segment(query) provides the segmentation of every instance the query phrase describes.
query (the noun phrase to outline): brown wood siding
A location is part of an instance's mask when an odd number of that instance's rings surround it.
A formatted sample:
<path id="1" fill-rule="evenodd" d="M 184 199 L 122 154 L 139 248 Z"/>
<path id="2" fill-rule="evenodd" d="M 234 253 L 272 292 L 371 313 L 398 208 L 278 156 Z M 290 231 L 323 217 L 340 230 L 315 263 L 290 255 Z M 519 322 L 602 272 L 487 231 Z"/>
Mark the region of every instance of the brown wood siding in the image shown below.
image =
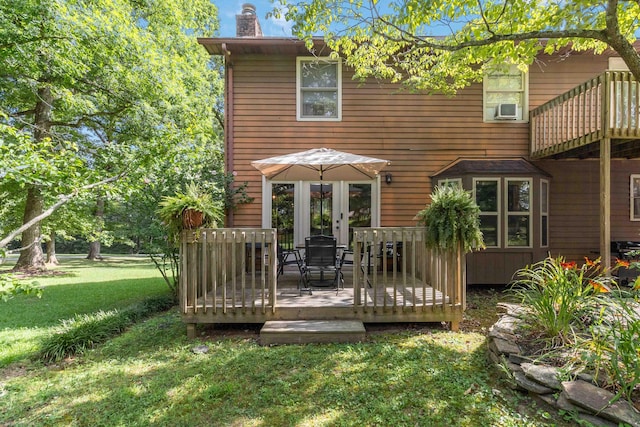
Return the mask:
<path id="1" fill-rule="evenodd" d="M 452 98 L 439 95 L 414 94 L 403 90 L 398 85 L 370 83 L 364 85 L 352 80 L 350 70 L 343 69 L 342 122 L 313 122 L 296 120 L 296 57 L 279 56 L 240 56 L 233 57 L 234 87 L 234 166 L 237 182 L 248 182 L 248 193 L 256 199 L 252 205 L 240 206 L 234 217 L 234 227 L 261 226 L 261 175 L 249 164 L 253 160 L 322 146 L 391 160 L 392 164 L 385 170 L 393 174 L 393 184 L 381 184 L 381 226 L 408 226 L 416 224 L 412 217 L 428 203 L 431 190 L 430 176 L 460 157 L 527 157 L 529 146 L 528 123 L 484 123 L 482 116 L 482 84 L 475 84 Z M 529 89 L 530 108 L 535 107 L 606 69 L 607 59 L 594 60 L 591 55 L 568 55 L 563 61 L 553 58 L 544 58 L 544 66 L 535 65 L 531 67 Z M 595 207 L 597 212 L 597 183 L 595 184 Z M 551 223 L 555 223 L 553 209 Z M 552 179 L 551 188 L 557 188 Z"/>
<path id="2" fill-rule="evenodd" d="M 581 262 L 585 256 L 592 258 L 597 257 L 599 252 L 599 162 L 595 160 L 546 160 L 535 164 L 552 175 L 550 187 L 550 251 L 554 256 L 561 255 L 568 259 Z M 640 240 L 640 222 L 630 221 L 629 181 L 631 174 L 640 173 L 640 160 L 611 160 L 611 240 Z"/>

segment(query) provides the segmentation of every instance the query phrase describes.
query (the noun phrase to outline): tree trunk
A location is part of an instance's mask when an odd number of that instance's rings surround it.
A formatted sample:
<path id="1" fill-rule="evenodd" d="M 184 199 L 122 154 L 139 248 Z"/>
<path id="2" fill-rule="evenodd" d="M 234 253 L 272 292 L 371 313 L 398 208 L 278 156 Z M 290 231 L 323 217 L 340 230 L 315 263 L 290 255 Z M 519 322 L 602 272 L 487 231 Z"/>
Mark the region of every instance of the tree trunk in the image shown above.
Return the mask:
<path id="1" fill-rule="evenodd" d="M 19 259 L 13 269 L 15 271 L 42 270 L 46 270 L 42 248 L 40 242 L 41 237 L 40 224 L 36 223 L 22 233 L 21 247 L 25 248 L 20 253 Z M 23 219 L 23 224 L 40 214 L 43 210 L 43 198 L 39 188 L 35 187 L 30 187 L 27 194 Z"/>
<path id="2" fill-rule="evenodd" d="M 103 258 L 101 255 L 101 243 L 99 239 L 95 239 L 97 240 L 90 242 L 89 248 L 89 252 L 86 259 L 93 260 L 102 260 Z M 102 223 L 104 216 L 104 199 L 99 196 L 96 202 L 96 207 L 95 216 L 100 224 L 98 230 L 95 230 L 99 233 L 103 231 Z"/>
<path id="3" fill-rule="evenodd" d="M 56 235 L 55 231 L 51 231 L 49 241 L 47 242 L 46 249 L 47 254 L 46 259 L 46 263 L 49 264 L 54 265 L 58 265 L 59 263 L 56 256 L 55 239 Z"/>
<path id="4" fill-rule="evenodd" d="M 20 256 L 13 269 L 22 271 L 29 270 L 46 270 L 42 249 L 40 242 L 41 236 L 40 223 L 36 222 L 30 227 L 22 232 L 22 238 L 21 247 L 26 248 L 21 251 Z M 51 123 L 50 121 L 53 102 L 53 96 L 49 87 L 46 86 L 38 88 L 37 100 L 34 110 L 34 123 L 33 138 L 37 143 L 50 136 Z M 44 199 L 41 190 L 38 186 L 31 186 L 28 189 L 23 218 L 23 224 L 25 224 L 30 220 L 42 214 L 44 210 Z"/>

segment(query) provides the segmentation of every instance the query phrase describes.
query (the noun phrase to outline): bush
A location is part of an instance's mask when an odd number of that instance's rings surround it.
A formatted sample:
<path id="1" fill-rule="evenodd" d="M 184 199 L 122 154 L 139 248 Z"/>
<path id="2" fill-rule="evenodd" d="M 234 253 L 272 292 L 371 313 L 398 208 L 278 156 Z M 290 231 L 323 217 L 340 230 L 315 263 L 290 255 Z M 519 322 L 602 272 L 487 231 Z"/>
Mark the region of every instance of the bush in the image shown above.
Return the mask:
<path id="1" fill-rule="evenodd" d="M 528 327 L 538 332 L 543 338 L 550 340 L 553 346 L 573 343 L 576 335 L 576 327 L 582 325 L 585 321 L 593 316 L 597 316 L 598 307 L 602 304 L 601 294 L 609 292 L 609 286 L 606 279 L 599 274 L 599 262 L 589 261 L 579 268 L 575 262 L 565 262 L 565 258 L 549 258 L 517 271 L 515 275 L 516 279 L 512 285 L 512 292 L 526 309 L 525 315 Z"/>
<path id="2" fill-rule="evenodd" d="M 46 362 L 52 362 L 59 361 L 69 356 L 81 353 L 98 345 L 119 334 L 132 324 L 155 313 L 167 310 L 176 303 L 172 296 L 158 296 L 133 305 L 123 310 L 100 311 L 96 313 L 80 315 L 76 315 L 73 319 L 63 320 L 58 332 L 48 337 L 42 342 L 38 357 Z"/>

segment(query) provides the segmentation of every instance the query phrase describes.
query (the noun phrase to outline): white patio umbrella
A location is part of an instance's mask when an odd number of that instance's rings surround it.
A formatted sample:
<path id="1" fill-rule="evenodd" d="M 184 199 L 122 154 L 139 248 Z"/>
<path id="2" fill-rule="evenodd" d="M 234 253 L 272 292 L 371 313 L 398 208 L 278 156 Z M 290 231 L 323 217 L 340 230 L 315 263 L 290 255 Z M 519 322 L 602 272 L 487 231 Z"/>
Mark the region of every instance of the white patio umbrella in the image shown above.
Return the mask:
<path id="1" fill-rule="evenodd" d="M 307 181 L 320 180 L 321 188 L 320 210 L 322 214 L 322 180 L 333 181 L 343 180 L 352 181 L 374 179 L 384 167 L 391 163 L 387 160 L 364 156 L 335 150 L 327 148 L 318 148 L 254 161 L 250 163 L 265 176 L 271 180 L 294 181 L 300 180 Z M 323 230 L 323 220 L 321 220 L 321 234 Z"/>

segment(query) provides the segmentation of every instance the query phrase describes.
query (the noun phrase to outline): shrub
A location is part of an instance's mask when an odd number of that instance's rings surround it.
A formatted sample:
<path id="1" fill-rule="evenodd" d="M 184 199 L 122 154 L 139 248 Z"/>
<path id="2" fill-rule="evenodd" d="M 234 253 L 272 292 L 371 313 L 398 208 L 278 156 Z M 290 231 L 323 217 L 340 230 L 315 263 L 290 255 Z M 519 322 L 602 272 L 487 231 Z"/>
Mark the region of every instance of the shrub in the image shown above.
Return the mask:
<path id="1" fill-rule="evenodd" d="M 564 257 L 554 258 L 549 257 L 537 263 L 517 271 L 511 290 L 513 294 L 522 304 L 526 308 L 525 315 L 528 327 L 539 332 L 541 337 L 549 340 L 553 346 L 575 343 L 576 327 L 581 326 L 598 315 L 598 308 L 602 303 L 601 294 L 609 292 L 609 286 L 608 279 L 600 275 L 600 265 L 598 261 L 588 261 L 579 268 L 575 262 L 565 262 Z"/>
<path id="2" fill-rule="evenodd" d="M 480 210 L 467 191 L 457 186 L 436 186 L 431 197 L 431 204 L 417 214 L 418 223 L 427 227 L 426 239 L 428 247 L 444 250 L 457 249 L 460 245 L 465 253 L 476 249 L 484 248 L 483 236 L 480 227 L 479 215 Z"/>
<path id="3" fill-rule="evenodd" d="M 623 397 L 630 401 L 633 393 L 640 383 L 640 306 L 634 298 L 625 298 L 625 294 L 607 301 L 606 308 L 600 322 L 591 328 L 592 338 L 583 345 L 587 350 L 582 358 L 593 367 L 595 373 L 603 372 L 607 375 L 604 377 L 612 382 L 611 386 L 616 389 L 618 397 Z"/>
<path id="4" fill-rule="evenodd" d="M 159 296 L 142 301 L 123 310 L 100 311 L 92 314 L 77 315 L 71 319 L 63 320 L 58 332 L 48 337 L 42 342 L 38 357 L 47 362 L 59 361 L 69 356 L 81 353 L 98 345 L 119 334 L 132 324 L 157 312 L 164 311 L 172 307 L 175 302 L 172 296 Z"/>

